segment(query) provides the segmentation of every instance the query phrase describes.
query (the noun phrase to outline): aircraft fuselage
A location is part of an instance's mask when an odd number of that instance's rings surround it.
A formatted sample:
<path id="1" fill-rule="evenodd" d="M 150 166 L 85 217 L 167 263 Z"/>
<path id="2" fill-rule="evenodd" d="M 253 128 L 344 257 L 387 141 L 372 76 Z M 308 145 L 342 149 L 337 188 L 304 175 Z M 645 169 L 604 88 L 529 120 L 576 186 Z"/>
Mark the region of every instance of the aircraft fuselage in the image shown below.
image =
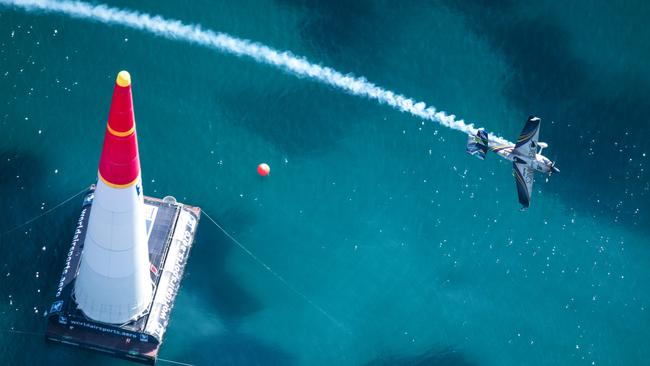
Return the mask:
<path id="1" fill-rule="evenodd" d="M 548 174 L 558 170 L 553 165 L 551 160 L 541 154 L 537 153 L 534 158 L 520 153 L 514 149 L 515 145 L 500 145 L 489 143 L 489 149 L 498 155 L 507 160 L 519 163 L 524 163 L 531 168 L 544 174 Z"/>

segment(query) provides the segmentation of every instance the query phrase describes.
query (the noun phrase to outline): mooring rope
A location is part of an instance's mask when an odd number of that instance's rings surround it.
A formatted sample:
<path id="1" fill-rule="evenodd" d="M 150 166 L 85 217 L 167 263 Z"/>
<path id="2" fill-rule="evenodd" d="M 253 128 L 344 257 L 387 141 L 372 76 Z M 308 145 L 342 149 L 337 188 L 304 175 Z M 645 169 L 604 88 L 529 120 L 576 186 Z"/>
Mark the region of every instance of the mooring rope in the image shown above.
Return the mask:
<path id="1" fill-rule="evenodd" d="M 31 223 L 45 216 L 59 208 L 73 199 L 77 197 L 88 190 L 88 186 L 80 191 L 62 201 L 53 207 L 47 210 L 40 214 L 35 216 L 20 224 L 2 233 L 0 233 L 0 237 L 10 233 Z"/>
<path id="2" fill-rule="evenodd" d="M 18 334 L 36 336 L 44 336 L 44 333 L 32 331 L 20 330 L 19 330 L 11 328 L 10 329 L 2 330 L 0 330 L 0 332 L 14 334 Z"/>
<path id="3" fill-rule="evenodd" d="M 186 363 L 178 361 L 171 360 L 162 358 L 157 358 L 158 363 L 159 362 L 162 362 L 179 365 L 186 366 L 194 366 L 194 364 Z"/>
<path id="4" fill-rule="evenodd" d="M 351 333 L 344 325 L 328 312 L 292 285 L 283 277 L 253 253 L 233 236 L 214 220 L 207 212 L 203 210 L 202 213 L 204 215 L 227 237 L 234 243 L 242 249 L 245 253 L 287 287 L 292 292 L 300 297 L 315 309 L 327 318 L 338 327 L 350 335 Z"/>

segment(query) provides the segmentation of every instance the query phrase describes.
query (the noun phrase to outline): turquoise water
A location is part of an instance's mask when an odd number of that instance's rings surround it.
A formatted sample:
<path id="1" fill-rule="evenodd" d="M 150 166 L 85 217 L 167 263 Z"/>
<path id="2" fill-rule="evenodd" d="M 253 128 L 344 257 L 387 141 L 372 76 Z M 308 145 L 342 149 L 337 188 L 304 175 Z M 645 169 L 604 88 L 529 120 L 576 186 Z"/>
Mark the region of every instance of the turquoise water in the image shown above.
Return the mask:
<path id="1" fill-rule="evenodd" d="M 484 163 L 465 155 L 463 134 L 253 61 L 132 30 L 53 15 L 0 8 L 0 122 L 0 202 L 5 209 L 0 221 L 1 233 L 50 208 L 94 181 L 115 74 L 125 68 L 132 74 L 145 193 L 154 196 L 174 195 L 181 201 L 200 206 L 297 290 L 334 318 L 335 322 L 260 266 L 205 219 L 202 223 L 160 357 L 197 365 L 638 365 L 650 358 L 650 245 L 650 181 L 647 170 L 650 103 L 648 4 L 640 1 L 622 4 L 544 1 L 528 5 L 506 0 L 495 6 L 479 0 L 414 2 L 259 0 L 246 2 L 140 3 L 137 8 L 125 1 L 108 3 L 196 24 L 305 56 L 311 61 L 365 77 L 383 87 L 429 103 L 515 140 L 528 114 L 543 117 L 541 139 L 549 143 L 548 156 L 556 159 L 562 172 L 548 181 L 538 175 L 530 211 L 519 213 L 510 165 L 492 155 Z M 72 202 L 34 223 L 0 237 L 0 364 L 73 364 L 124 365 L 129 363 L 86 352 L 45 344 L 40 336 L 7 331 L 41 332 L 81 203 Z M 271 176 L 261 180 L 254 169 L 263 160 L 271 165 Z"/>

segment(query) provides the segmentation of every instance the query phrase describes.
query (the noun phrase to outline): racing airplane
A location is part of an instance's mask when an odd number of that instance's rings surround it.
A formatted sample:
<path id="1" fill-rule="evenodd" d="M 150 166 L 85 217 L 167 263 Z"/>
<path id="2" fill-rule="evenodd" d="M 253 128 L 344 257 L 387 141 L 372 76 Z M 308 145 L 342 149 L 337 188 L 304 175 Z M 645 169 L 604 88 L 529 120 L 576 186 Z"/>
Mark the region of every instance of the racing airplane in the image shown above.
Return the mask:
<path id="1" fill-rule="evenodd" d="M 475 135 L 469 135 L 466 152 L 484 161 L 488 150 L 492 151 L 504 158 L 513 162 L 513 174 L 515 178 L 519 201 L 522 206 L 521 210 L 524 211 L 529 207 L 534 177 L 534 170 L 550 175 L 555 172 L 560 172 L 554 162 L 542 155 L 542 149 L 549 147 L 546 143 L 538 141 L 541 119 L 530 115 L 515 145 L 510 144 L 506 145 L 498 144 L 489 140 L 487 132 L 480 128 Z"/>

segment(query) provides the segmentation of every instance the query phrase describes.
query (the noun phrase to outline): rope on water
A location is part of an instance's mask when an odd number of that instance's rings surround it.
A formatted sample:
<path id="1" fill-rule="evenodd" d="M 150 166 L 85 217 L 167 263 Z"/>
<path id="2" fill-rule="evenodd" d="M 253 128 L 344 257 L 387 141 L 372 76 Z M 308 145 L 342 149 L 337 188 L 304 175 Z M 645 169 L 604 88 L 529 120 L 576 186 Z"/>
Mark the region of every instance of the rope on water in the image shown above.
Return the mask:
<path id="1" fill-rule="evenodd" d="M 325 310 L 309 298 L 303 293 L 290 284 L 288 281 L 253 253 L 235 238 L 212 218 L 206 211 L 202 211 L 203 214 L 225 235 L 234 243 L 238 246 L 250 257 L 261 266 L 273 275 L 277 279 L 281 282 L 290 290 L 304 300 L 315 309 L 327 318 L 338 327 L 350 335 L 351 333 L 344 325 Z"/>
<path id="2" fill-rule="evenodd" d="M 29 331 L 13 329 L 14 328 L 9 328 L 11 329 L 1 330 L 0 331 L 0 332 L 14 334 L 18 334 L 34 336 L 44 336 L 44 333 L 40 332 Z"/>
<path id="3" fill-rule="evenodd" d="M 88 190 L 87 187 L 69 197 L 64 200 L 53 207 L 38 215 L 37 215 L 30 219 L 4 232 L 0 233 L 0 237 L 4 236 L 35 221 L 47 215 L 80 195 Z"/>
<path id="4" fill-rule="evenodd" d="M 186 363 L 178 361 L 175 361 L 167 359 L 161 358 L 157 358 L 158 363 L 159 362 L 162 362 L 179 365 L 186 366 L 194 366 L 194 364 Z"/>

